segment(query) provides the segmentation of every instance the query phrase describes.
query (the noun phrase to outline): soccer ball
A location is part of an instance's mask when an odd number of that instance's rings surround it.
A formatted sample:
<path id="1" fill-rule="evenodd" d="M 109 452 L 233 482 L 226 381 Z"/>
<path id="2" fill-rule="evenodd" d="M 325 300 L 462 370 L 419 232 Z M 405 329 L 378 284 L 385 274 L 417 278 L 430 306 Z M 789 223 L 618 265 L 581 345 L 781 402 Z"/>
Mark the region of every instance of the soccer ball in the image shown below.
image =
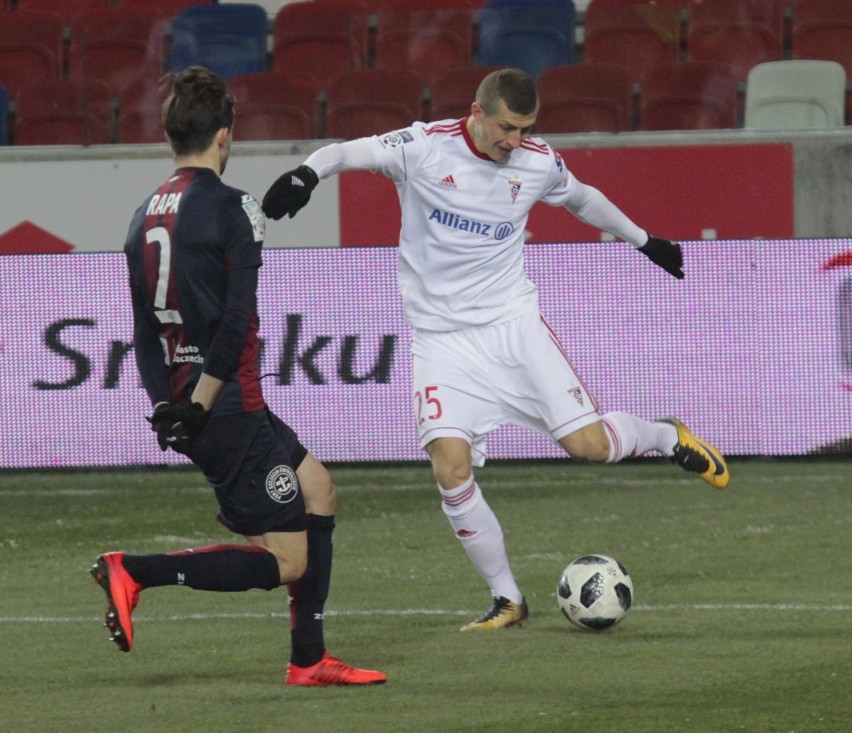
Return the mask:
<path id="1" fill-rule="evenodd" d="M 602 555 L 584 555 L 571 562 L 564 570 L 557 585 L 557 601 L 564 616 L 573 624 L 581 628 L 598 631 L 613 627 L 621 621 L 630 609 L 633 599 L 633 582 L 626 569 L 615 559 Z"/>

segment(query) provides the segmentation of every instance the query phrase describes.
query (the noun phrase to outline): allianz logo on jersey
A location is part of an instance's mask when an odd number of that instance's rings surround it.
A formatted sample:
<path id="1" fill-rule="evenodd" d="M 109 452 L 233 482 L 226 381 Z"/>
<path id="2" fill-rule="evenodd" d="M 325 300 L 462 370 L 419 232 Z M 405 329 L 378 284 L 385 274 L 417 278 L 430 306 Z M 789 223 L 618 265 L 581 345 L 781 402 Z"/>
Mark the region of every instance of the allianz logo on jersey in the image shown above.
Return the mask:
<path id="1" fill-rule="evenodd" d="M 433 209 L 428 219 L 450 228 L 480 235 L 487 238 L 492 237 L 498 241 L 505 239 L 514 232 L 514 226 L 509 222 L 502 222 L 495 225 L 463 217 L 455 213 L 438 209 Z"/>

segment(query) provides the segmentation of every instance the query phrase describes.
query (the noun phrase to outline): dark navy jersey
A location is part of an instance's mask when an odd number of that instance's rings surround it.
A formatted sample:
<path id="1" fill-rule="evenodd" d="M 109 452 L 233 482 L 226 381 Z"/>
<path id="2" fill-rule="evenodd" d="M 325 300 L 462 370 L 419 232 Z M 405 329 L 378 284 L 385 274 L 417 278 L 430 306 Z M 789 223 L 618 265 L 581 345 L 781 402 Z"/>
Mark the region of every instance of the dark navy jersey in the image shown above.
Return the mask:
<path id="1" fill-rule="evenodd" d="M 215 415 L 263 409 L 265 404 L 259 383 L 257 289 L 265 220 L 258 204 L 252 196 L 224 184 L 213 170 L 202 168 L 180 168 L 141 205 L 132 219 L 124 249 L 127 260 L 134 316 L 134 347 L 140 375 L 152 404 L 162 401 L 176 403 L 189 398 L 203 371 L 226 383 L 211 409 Z"/>

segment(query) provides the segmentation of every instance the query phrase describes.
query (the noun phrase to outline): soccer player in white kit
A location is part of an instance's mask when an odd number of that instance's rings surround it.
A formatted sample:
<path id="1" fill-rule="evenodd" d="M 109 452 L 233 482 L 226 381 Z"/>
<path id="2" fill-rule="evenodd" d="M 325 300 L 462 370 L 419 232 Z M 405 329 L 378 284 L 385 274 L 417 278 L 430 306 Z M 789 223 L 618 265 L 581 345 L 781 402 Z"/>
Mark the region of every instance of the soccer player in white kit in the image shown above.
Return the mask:
<path id="1" fill-rule="evenodd" d="M 512 574 L 499 523 L 476 481 L 472 467 L 484 465 L 486 434 L 504 424 L 521 425 L 552 436 L 574 460 L 610 463 L 656 450 L 721 490 L 728 485 L 730 476 L 723 455 L 673 417 L 650 422 L 620 411 L 602 414 L 539 311 L 537 288 L 526 278 L 523 265 L 524 231 L 530 209 L 537 201 L 563 206 L 577 217 L 628 242 L 674 277 L 683 279 L 681 246 L 651 235 L 634 223 L 598 190 L 577 180 L 546 141 L 530 136 L 540 106 L 533 79 L 521 70 L 504 68 L 483 78 L 466 119 L 421 123 L 381 135 L 328 145 L 312 153 L 302 165 L 276 179 L 263 199 L 263 211 L 272 218 L 291 217 L 306 204 L 319 180 L 347 170 L 378 170 L 396 183 L 402 211 L 398 279 L 406 319 L 412 328 L 414 410 L 422 445 L 430 457 L 446 516 L 478 572 L 491 589 L 492 608 L 461 630 L 501 628 L 523 623 L 528 615 L 527 603 Z"/>

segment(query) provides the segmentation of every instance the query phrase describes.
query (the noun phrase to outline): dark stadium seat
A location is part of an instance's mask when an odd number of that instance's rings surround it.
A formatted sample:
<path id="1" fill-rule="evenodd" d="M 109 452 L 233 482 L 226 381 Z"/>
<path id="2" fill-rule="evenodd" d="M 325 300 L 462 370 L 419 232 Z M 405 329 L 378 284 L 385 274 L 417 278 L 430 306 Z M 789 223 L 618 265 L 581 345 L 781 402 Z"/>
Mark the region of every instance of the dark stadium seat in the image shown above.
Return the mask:
<path id="1" fill-rule="evenodd" d="M 623 67 L 611 64 L 582 63 L 548 68 L 542 73 L 538 82 L 541 104 L 535 128 L 537 133 L 620 132 L 629 130 L 631 126 L 631 109 L 632 83 L 630 74 Z"/>
<path id="2" fill-rule="evenodd" d="M 261 72 L 233 77 L 228 85 L 231 92 L 235 95 L 237 112 L 234 133 L 234 140 L 273 140 L 312 139 L 318 137 L 317 114 L 319 88 L 315 80 L 302 76 L 277 72 Z"/>
<path id="3" fill-rule="evenodd" d="M 497 66 L 472 66 L 467 66 L 444 69 L 442 73 L 434 79 L 430 87 L 430 98 L 428 119 L 433 120 L 439 120 L 451 118 L 461 118 L 470 114 L 472 104 L 478 87 L 483 78 L 489 73 L 503 67 Z"/>
<path id="4" fill-rule="evenodd" d="M 649 70 L 660 64 L 679 60 L 681 40 L 681 9 L 679 5 L 662 3 L 617 3 L 592 0 L 585 13 L 584 26 L 584 58 L 585 62 L 616 64 L 628 69 L 634 82 L 640 82 Z"/>
<path id="5" fill-rule="evenodd" d="M 165 46 L 168 20 L 166 16 L 160 12 L 139 7 L 124 8 L 106 8 L 77 14 L 72 22 L 69 46 L 69 72 L 71 77 L 81 79 L 97 79 L 106 82 L 114 94 L 142 75 L 156 81 L 163 73 L 165 62 Z"/>
<path id="6" fill-rule="evenodd" d="M 216 3 L 216 0 L 115 0 L 114 5 L 120 7 L 142 7 L 149 9 L 156 10 L 170 17 L 174 17 L 180 12 L 186 8 L 199 5 L 211 5 Z"/>
<path id="7" fill-rule="evenodd" d="M 269 28 L 268 18 L 264 8 L 256 4 L 201 5 L 186 8 L 175 17 L 172 26 L 172 43 L 167 62 L 167 70 L 180 71 L 191 65 L 202 65 L 219 74 L 227 80 L 236 75 L 267 70 L 267 39 Z"/>
<path id="8" fill-rule="evenodd" d="M 409 126 L 413 121 L 422 119 L 423 88 L 418 76 L 410 71 L 402 69 L 363 69 L 349 71 L 339 76 L 327 89 L 328 96 L 325 129 L 325 137 L 351 139 L 389 131 Z"/>
<path id="9" fill-rule="evenodd" d="M 739 127 L 739 114 L 740 104 L 738 79 L 726 66 L 709 62 L 688 61 L 661 65 L 648 74 L 642 84 L 639 105 L 639 129 L 651 131 L 672 130 L 727 129 Z"/>
<path id="10" fill-rule="evenodd" d="M 739 81 L 743 82 L 755 64 L 782 59 L 783 54 L 783 20 L 785 0 L 715 0 L 708 2 L 693 0 L 687 8 L 688 16 L 686 35 L 687 59 L 723 63 L 729 66 Z"/>
<path id="11" fill-rule="evenodd" d="M 272 71 L 312 75 L 323 85 L 327 85 L 343 72 L 367 67 L 368 23 L 369 17 L 365 3 L 360 0 L 323 0 L 319 2 L 298 2 L 285 4 L 276 14 L 273 25 Z"/>
<path id="12" fill-rule="evenodd" d="M 0 83 L 6 87 L 10 97 L 14 98 L 23 84 L 41 80 L 59 79 L 62 73 L 62 59 L 63 27 L 61 18 L 57 13 L 17 10 L 19 11 L 0 11 Z"/>
<path id="13" fill-rule="evenodd" d="M 573 63 L 575 55 L 575 35 L 576 13 L 573 0 L 490 0 L 478 14 L 479 38 L 478 62 L 484 65 L 515 66 L 523 69 L 536 79 L 546 67 Z"/>
<path id="14" fill-rule="evenodd" d="M 375 67 L 380 68 L 403 68 L 411 70 L 419 75 L 424 84 L 428 84 L 447 67 L 462 67 L 472 63 L 473 43 L 474 10 L 468 7 L 442 7 L 440 2 L 431 3 L 426 8 L 420 0 L 406 2 L 396 0 L 376 9 L 375 53 Z"/>
<path id="15" fill-rule="evenodd" d="M 35 82 L 22 86 L 15 97 L 14 145 L 48 145 L 52 144 L 81 145 L 104 144 L 111 141 L 112 96 L 106 84 L 97 81 L 83 82 L 71 79 L 61 79 Z"/>

